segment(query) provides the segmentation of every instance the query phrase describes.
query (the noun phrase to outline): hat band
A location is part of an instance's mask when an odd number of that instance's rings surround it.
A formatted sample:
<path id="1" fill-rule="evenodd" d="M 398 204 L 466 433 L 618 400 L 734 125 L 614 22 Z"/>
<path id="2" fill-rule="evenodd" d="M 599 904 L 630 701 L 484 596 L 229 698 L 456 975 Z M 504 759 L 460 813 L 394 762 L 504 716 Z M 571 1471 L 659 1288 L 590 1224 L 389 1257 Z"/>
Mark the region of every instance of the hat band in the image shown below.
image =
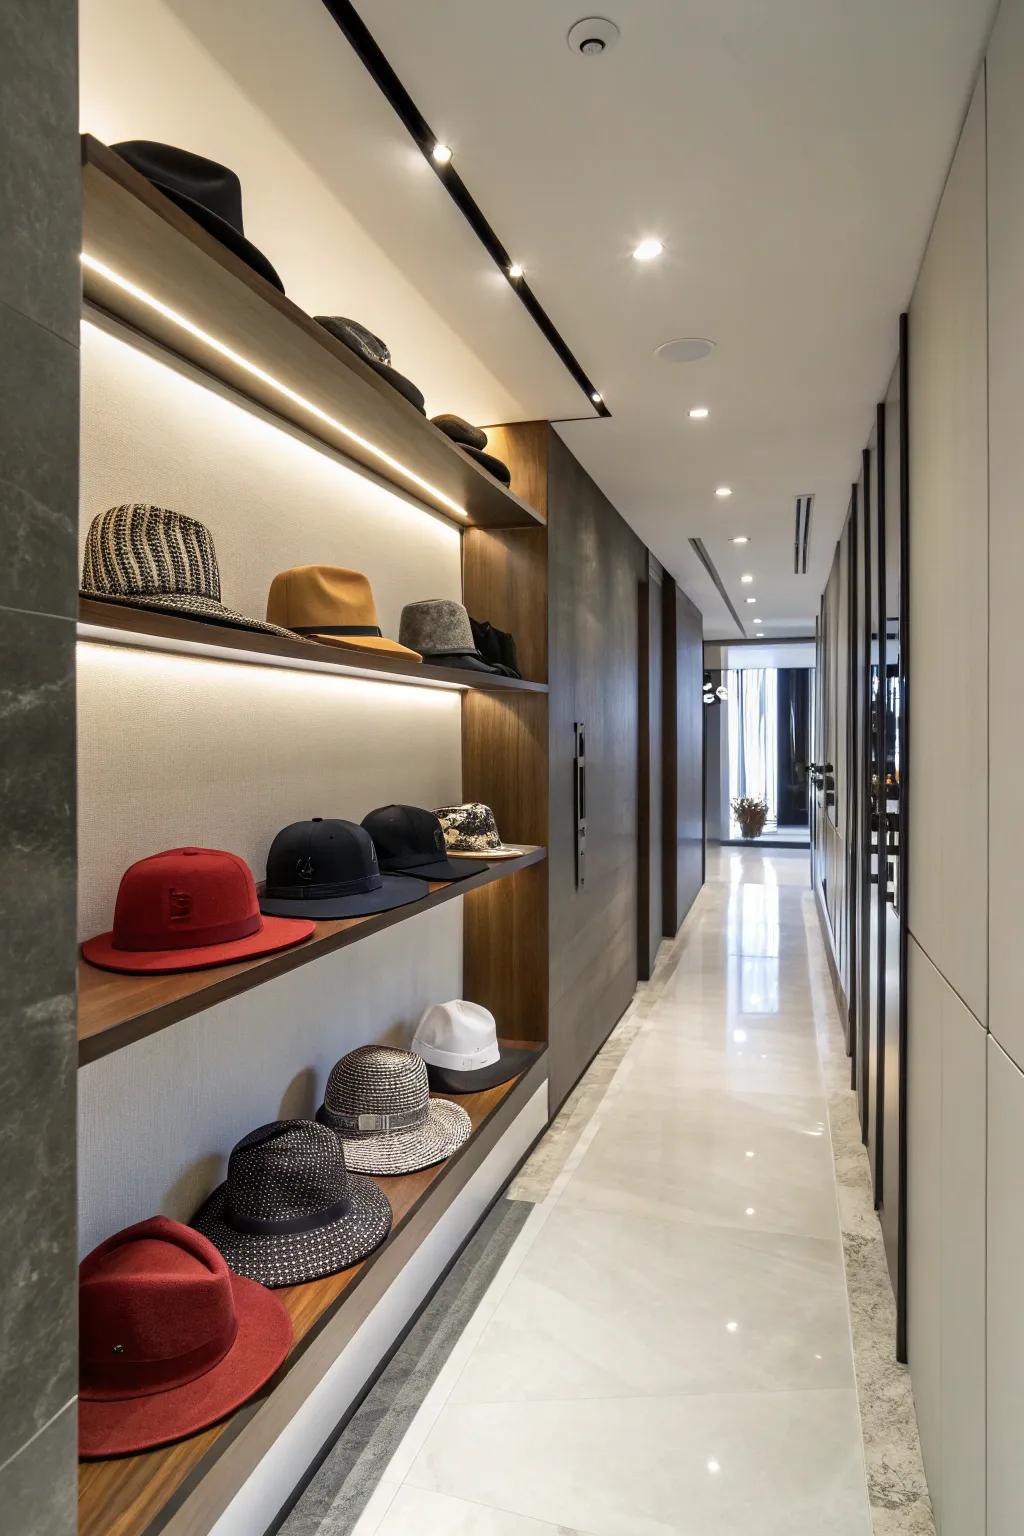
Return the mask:
<path id="1" fill-rule="evenodd" d="M 291 627 L 294 633 L 301 634 L 315 634 L 335 636 L 377 637 L 382 639 L 382 629 L 376 625 L 313 625 L 301 626 L 295 625 Z"/>
<path id="2" fill-rule="evenodd" d="M 382 868 L 388 871 L 400 872 L 410 869 L 445 861 L 446 852 L 443 848 L 440 852 L 436 850 L 426 853 L 413 853 L 392 855 L 381 860 Z"/>
<path id="3" fill-rule="evenodd" d="M 112 1351 L 110 1360 L 82 1359 L 83 1379 L 79 1394 L 84 1398 L 125 1399 L 150 1395 L 182 1385 L 203 1375 L 221 1361 L 234 1345 L 238 1330 L 237 1317 L 232 1315 L 230 1333 L 226 1339 L 220 1334 L 177 1356 L 134 1361 Z"/>
<path id="4" fill-rule="evenodd" d="M 365 1133 L 389 1134 L 398 1131 L 418 1128 L 426 1122 L 429 1114 L 429 1102 L 422 1107 L 413 1110 L 382 1113 L 363 1112 L 356 1115 L 346 1115 L 329 1110 L 333 1124 L 338 1128 Z"/>
<path id="5" fill-rule="evenodd" d="M 383 884 L 383 876 L 378 872 L 346 881 L 282 885 L 266 883 L 264 897 L 283 900 L 324 900 L 356 894 L 364 894 L 380 889 Z"/>
<path id="6" fill-rule="evenodd" d="M 417 1038 L 413 1040 L 412 1048 L 415 1054 L 419 1055 L 430 1065 L 451 1071 L 472 1072 L 497 1063 L 501 1058 L 500 1047 L 496 1039 L 474 1051 L 468 1052 L 456 1052 L 440 1049 Z"/>
<path id="7" fill-rule="evenodd" d="M 262 918 L 258 912 L 244 918 L 218 924 L 191 927 L 179 930 L 165 928 L 151 932 L 132 931 L 129 935 L 120 934 L 115 926 L 112 946 L 118 950 L 131 952 L 168 951 L 205 947 L 247 937 L 262 930 Z"/>
<path id="8" fill-rule="evenodd" d="M 269 1219 L 237 1213 L 227 1202 L 224 1211 L 225 1220 L 237 1230 L 254 1235 L 283 1235 L 309 1232 L 331 1224 L 347 1215 L 351 1207 L 351 1197 L 346 1195 L 343 1199 L 329 1206 L 288 1218 L 277 1218 Z"/>

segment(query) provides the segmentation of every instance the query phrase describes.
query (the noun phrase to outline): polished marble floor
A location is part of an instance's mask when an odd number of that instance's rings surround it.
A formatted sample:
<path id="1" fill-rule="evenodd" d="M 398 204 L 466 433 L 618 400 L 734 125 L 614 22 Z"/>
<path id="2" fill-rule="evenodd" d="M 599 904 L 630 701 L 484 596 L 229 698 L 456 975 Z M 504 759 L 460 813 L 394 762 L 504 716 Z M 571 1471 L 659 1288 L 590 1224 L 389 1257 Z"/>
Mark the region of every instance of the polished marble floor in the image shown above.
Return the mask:
<path id="1" fill-rule="evenodd" d="M 889 1413 L 866 1457 L 843 1251 L 859 1174 L 847 1177 L 842 1234 L 830 1124 L 842 1095 L 826 1074 L 836 1052 L 836 1021 L 802 853 L 728 848 L 709 859 L 708 882 L 686 925 L 499 1207 L 395 1361 L 402 1414 L 369 1408 L 374 1455 L 353 1456 L 343 1437 L 283 1529 L 287 1536 L 816 1536 L 867 1536 L 931 1528 L 906 1384 L 880 1363 L 888 1347 L 876 1272 L 860 1271 L 880 1333 L 868 1346 Z M 897 1478 L 904 1477 L 915 1523 L 901 1524 Z"/>

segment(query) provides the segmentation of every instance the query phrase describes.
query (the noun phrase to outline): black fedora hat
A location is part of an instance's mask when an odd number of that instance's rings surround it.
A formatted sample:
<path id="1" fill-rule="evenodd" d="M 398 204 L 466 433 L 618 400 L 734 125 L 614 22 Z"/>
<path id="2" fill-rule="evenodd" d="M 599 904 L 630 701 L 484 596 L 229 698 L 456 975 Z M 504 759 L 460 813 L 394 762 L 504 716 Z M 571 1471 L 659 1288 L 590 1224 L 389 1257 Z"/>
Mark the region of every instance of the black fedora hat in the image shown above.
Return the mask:
<path id="1" fill-rule="evenodd" d="M 363 820 L 362 825 L 372 838 L 382 870 L 402 874 L 413 874 L 421 879 L 446 881 L 463 879 L 487 869 L 487 863 L 464 860 L 454 862 L 448 858 L 444 834 L 439 818 L 431 811 L 416 806 L 393 804 L 372 810 Z"/>
<path id="2" fill-rule="evenodd" d="M 260 911 L 267 915 L 305 917 L 325 920 L 367 915 L 388 910 L 416 901 L 429 892 L 425 880 L 401 875 L 382 875 L 372 839 L 364 828 L 349 821 L 317 817 L 289 825 L 276 834 L 268 854 L 266 884 L 260 900 Z"/>
<path id="3" fill-rule="evenodd" d="M 466 443 L 457 444 L 461 452 L 474 459 L 497 480 L 506 487 L 510 486 L 511 480 L 511 472 L 508 466 L 495 456 Z"/>
<path id="4" fill-rule="evenodd" d="M 317 1121 L 291 1120 L 270 1123 L 249 1133 L 231 1151 L 227 1177 L 193 1217 L 192 1226 L 214 1244 L 234 1272 L 271 1288 L 302 1283 L 346 1269 L 377 1248 L 389 1234 L 393 1217 L 388 1199 L 372 1180 L 348 1173 L 341 1139 Z"/>
<path id="5" fill-rule="evenodd" d="M 404 396 L 421 414 L 425 415 L 425 402 L 423 394 L 414 383 L 391 366 L 391 355 L 386 343 L 358 322 L 343 317 L 315 316 L 315 321 L 356 354 L 384 379 Z"/>
<path id="6" fill-rule="evenodd" d="M 283 293 L 284 287 L 276 271 L 260 250 L 244 236 L 241 187 L 238 176 L 229 168 L 205 157 L 171 145 L 145 140 L 133 140 L 113 144 L 112 149 L 218 240 Z"/>

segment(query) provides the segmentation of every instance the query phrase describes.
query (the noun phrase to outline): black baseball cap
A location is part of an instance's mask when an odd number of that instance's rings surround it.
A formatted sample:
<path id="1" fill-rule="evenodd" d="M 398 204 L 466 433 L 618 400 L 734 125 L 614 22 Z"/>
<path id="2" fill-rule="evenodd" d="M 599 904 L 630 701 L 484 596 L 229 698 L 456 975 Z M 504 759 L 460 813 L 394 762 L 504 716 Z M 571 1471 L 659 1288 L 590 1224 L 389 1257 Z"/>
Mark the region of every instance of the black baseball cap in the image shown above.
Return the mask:
<path id="1" fill-rule="evenodd" d="M 439 819 L 431 810 L 413 806 L 392 804 L 372 811 L 364 818 L 362 826 L 372 839 L 377 851 L 382 870 L 414 874 L 422 879 L 448 881 L 459 880 L 488 869 L 486 862 L 460 859 L 456 861 L 448 859 L 444 835 Z"/>
<path id="2" fill-rule="evenodd" d="M 287 826 L 275 836 L 268 855 L 266 883 L 260 902 L 261 913 L 278 916 L 309 917 L 321 920 L 367 915 L 388 910 L 417 900 L 426 895 L 429 888 L 423 879 L 381 873 L 372 838 L 362 826 L 343 820 L 317 817 Z"/>

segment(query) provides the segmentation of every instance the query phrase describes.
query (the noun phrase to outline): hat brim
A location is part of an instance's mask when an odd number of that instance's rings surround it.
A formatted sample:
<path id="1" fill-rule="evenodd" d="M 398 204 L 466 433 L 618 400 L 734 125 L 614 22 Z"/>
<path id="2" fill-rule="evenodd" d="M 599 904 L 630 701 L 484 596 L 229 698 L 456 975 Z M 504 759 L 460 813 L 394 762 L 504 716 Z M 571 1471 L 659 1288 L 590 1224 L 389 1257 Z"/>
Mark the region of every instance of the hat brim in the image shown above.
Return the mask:
<path id="1" fill-rule="evenodd" d="M 467 670 L 492 674 L 498 670 L 477 654 L 468 653 L 464 651 L 452 652 L 430 652 L 425 651 L 423 655 L 425 662 Z"/>
<path id="2" fill-rule="evenodd" d="M 297 638 L 293 631 L 243 615 L 210 598 L 180 594 L 163 594 L 156 596 L 137 595 L 125 596 L 98 591 L 82 587 L 79 594 L 93 601 L 166 612 L 226 626 L 273 634 L 291 640 Z"/>
<path id="3" fill-rule="evenodd" d="M 333 1125 L 329 1113 L 323 1105 L 317 1113 L 317 1119 L 335 1129 L 343 1144 L 347 1168 L 366 1174 L 391 1175 L 413 1172 L 447 1159 L 467 1141 L 473 1128 L 470 1117 L 462 1107 L 442 1099 L 430 1099 L 427 1121 L 414 1129 L 371 1136 L 353 1136 Z"/>
<path id="4" fill-rule="evenodd" d="M 313 632 L 309 633 L 287 632 L 291 635 L 298 634 L 298 638 L 338 648 L 368 652 L 402 656 L 416 662 L 422 662 L 423 658 L 420 653 L 386 637 L 367 636 L 349 637 Z"/>
<path id="5" fill-rule="evenodd" d="M 233 1346 L 219 1363 L 197 1379 L 169 1390 L 134 1398 L 96 1399 L 81 1393 L 78 1405 L 79 1457 L 89 1459 L 132 1454 L 193 1435 L 224 1418 L 255 1395 L 282 1364 L 291 1346 L 293 1334 L 291 1320 L 280 1301 L 262 1286 L 233 1274 L 231 1278 L 238 1328 Z"/>
<path id="6" fill-rule="evenodd" d="M 498 1061 L 472 1071 L 459 1071 L 426 1063 L 431 1090 L 459 1095 L 479 1092 L 504 1083 L 521 1075 L 536 1058 L 536 1053 L 527 1048 L 514 1048 L 500 1046 L 500 1057 Z"/>
<path id="7" fill-rule="evenodd" d="M 414 383 L 391 366 L 369 355 L 358 338 L 344 320 L 328 316 L 314 316 L 315 321 L 362 360 L 408 400 L 420 414 L 425 415 L 425 397 Z"/>
<path id="8" fill-rule="evenodd" d="M 446 858 L 395 872 L 413 874 L 426 881 L 455 881 L 465 879 L 479 873 L 485 872 L 488 866 L 484 861 L 463 861 L 456 865 Z"/>
<path id="9" fill-rule="evenodd" d="M 448 857 L 452 859 L 483 859 L 488 861 L 492 860 L 513 858 L 523 856 L 524 848 L 503 844 L 495 848 L 461 850 L 448 847 Z"/>
<path id="10" fill-rule="evenodd" d="M 391 1231 L 392 1211 L 386 1195 L 370 1180 L 356 1176 L 349 1179 L 351 1205 L 345 1216 L 308 1232 L 259 1234 L 240 1232 L 224 1218 L 227 1184 L 218 1187 L 191 1220 L 191 1225 L 214 1243 L 233 1272 L 269 1288 L 305 1283 L 347 1269 L 378 1248 Z"/>
<path id="11" fill-rule="evenodd" d="M 456 444 L 464 454 L 474 459 L 494 478 L 506 486 L 510 486 L 511 478 L 511 471 L 505 463 L 493 455 L 464 443 Z"/>
<path id="12" fill-rule="evenodd" d="M 281 292 L 285 292 L 284 286 L 274 267 L 261 251 L 232 225 L 216 213 L 186 194 L 155 178 L 146 176 L 154 186 L 256 272 Z"/>
<path id="13" fill-rule="evenodd" d="M 191 971 L 216 967 L 273 953 L 300 943 L 313 934 L 316 922 L 303 920 L 303 914 L 295 914 L 301 919 L 266 917 L 259 931 L 240 939 L 188 949 L 137 951 L 117 948 L 112 930 L 87 940 L 81 946 L 84 958 L 95 966 L 112 971 L 137 974 L 149 974 Z"/>
<path id="14" fill-rule="evenodd" d="M 417 901 L 428 894 L 427 880 L 400 875 L 383 875 L 383 884 L 377 890 L 340 897 L 317 900 L 291 900 L 260 896 L 260 911 L 274 917 L 299 917 L 317 920 L 330 920 L 369 915 L 385 911 Z"/>

